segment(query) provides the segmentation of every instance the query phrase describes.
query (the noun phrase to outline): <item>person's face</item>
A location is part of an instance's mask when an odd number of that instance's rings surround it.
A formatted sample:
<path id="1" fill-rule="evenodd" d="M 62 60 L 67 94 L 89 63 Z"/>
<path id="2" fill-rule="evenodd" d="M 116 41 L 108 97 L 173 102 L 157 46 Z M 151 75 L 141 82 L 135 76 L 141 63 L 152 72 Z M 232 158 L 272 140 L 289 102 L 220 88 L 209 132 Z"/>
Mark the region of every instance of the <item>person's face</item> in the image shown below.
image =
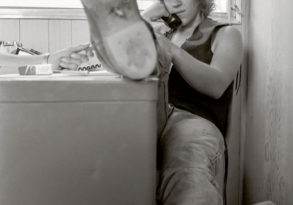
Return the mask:
<path id="1" fill-rule="evenodd" d="M 182 22 L 182 25 L 185 26 L 192 22 L 196 17 L 199 11 L 198 7 L 199 3 L 198 0 L 163 0 L 165 4 L 168 11 L 172 14 L 174 13 L 178 15 Z"/>

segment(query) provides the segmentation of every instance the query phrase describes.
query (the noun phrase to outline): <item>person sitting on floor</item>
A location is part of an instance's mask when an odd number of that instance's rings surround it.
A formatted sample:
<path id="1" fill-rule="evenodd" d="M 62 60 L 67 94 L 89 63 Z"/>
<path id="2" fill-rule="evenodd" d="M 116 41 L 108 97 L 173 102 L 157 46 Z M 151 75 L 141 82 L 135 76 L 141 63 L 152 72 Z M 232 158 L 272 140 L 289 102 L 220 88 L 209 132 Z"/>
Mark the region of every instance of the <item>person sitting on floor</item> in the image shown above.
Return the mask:
<path id="1" fill-rule="evenodd" d="M 142 15 L 150 24 L 172 16 L 179 21 L 174 28 L 168 29 L 156 25 L 152 28 L 140 17 L 136 0 L 82 0 L 89 24 L 92 44 L 98 57 L 113 71 L 135 80 L 143 79 L 154 73 L 159 77 L 158 128 L 159 137 L 158 156 L 158 168 L 160 175 L 157 190 L 157 203 L 164 205 L 222 205 L 225 200 L 224 188 L 225 162 L 225 144 L 224 137 L 226 131 L 228 108 L 232 96 L 233 80 L 240 67 L 243 53 L 242 38 L 240 32 L 232 26 L 214 21 L 208 17 L 214 5 L 213 0 L 162 0 L 149 8 Z"/>

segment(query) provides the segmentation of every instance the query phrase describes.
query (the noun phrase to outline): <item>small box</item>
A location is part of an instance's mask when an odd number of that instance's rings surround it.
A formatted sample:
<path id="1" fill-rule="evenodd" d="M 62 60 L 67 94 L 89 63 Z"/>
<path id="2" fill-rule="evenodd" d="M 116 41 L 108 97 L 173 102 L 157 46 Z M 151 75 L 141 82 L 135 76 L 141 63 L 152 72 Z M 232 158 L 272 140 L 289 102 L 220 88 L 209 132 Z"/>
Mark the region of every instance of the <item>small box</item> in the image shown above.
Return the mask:
<path id="1" fill-rule="evenodd" d="M 53 74 L 53 72 L 51 64 L 42 64 L 38 65 L 32 65 L 22 66 L 18 68 L 20 76 L 21 75 L 49 75 Z"/>

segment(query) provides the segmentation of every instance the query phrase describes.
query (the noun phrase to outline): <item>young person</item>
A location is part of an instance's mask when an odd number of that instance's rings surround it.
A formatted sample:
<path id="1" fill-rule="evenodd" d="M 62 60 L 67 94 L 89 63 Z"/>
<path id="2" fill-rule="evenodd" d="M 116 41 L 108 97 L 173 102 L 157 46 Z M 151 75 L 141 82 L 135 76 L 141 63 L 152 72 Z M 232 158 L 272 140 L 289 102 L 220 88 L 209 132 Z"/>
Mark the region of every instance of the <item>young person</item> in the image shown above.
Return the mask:
<path id="1" fill-rule="evenodd" d="M 169 205 L 173 204 L 180 205 L 223 205 L 224 191 L 225 159 L 224 155 L 225 147 L 224 138 L 229 104 L 231 97 L 234 77 L 241 64 L 242 56 L 242 39 L 239 31 L 233 27 L 213 21 L 208 16 L 214 5 L 213 0 L 163 0 L 150 7 L 143 15 L 145 19 L 151 23 L 158 21 L 164 16 L 176 14 L 182 22 L 177 28 L 169 29 L 164 26 L 153 26 L 156 32 L 156 50 L 154 50 L 154 41 L 149 37 L 152 35 L 151 30 L 138 15 L 136 0 L 106 0 L 82 0 L 88 17 L 93 45 L 97 54 L 107 63 L 112 70 L 133 79 L 140 79 L 146 77 L 154 71 L 156 61 L 156 72 L 159 77 L 159 100 L 158 104 L 159 116 L 159 146 L 158 151 L 159 155 L 158 164 L 160 175 L 157 192 L 158 204 Z M 145 62 L 140 64 L 136 62 Z"/>

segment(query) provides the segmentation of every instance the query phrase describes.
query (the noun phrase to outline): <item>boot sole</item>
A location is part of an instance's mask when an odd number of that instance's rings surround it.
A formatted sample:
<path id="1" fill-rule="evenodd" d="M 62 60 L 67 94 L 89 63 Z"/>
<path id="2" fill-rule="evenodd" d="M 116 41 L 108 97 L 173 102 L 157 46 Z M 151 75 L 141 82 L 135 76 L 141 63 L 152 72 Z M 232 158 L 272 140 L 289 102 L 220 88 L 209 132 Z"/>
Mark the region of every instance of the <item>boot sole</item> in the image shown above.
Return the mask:
<path id="1" fill-rule="evenodd" d="M 113 71 L 132 79 L 141 79 L 150 75 L 154 70 L 157 60 L 157 54 L 152 32 L 146 24 L 140 15 L 139 12 L 136 0 L 82 0 L 89 24 L 91 36 L 91 41 L 97 55 L 103 63 Z"/>

